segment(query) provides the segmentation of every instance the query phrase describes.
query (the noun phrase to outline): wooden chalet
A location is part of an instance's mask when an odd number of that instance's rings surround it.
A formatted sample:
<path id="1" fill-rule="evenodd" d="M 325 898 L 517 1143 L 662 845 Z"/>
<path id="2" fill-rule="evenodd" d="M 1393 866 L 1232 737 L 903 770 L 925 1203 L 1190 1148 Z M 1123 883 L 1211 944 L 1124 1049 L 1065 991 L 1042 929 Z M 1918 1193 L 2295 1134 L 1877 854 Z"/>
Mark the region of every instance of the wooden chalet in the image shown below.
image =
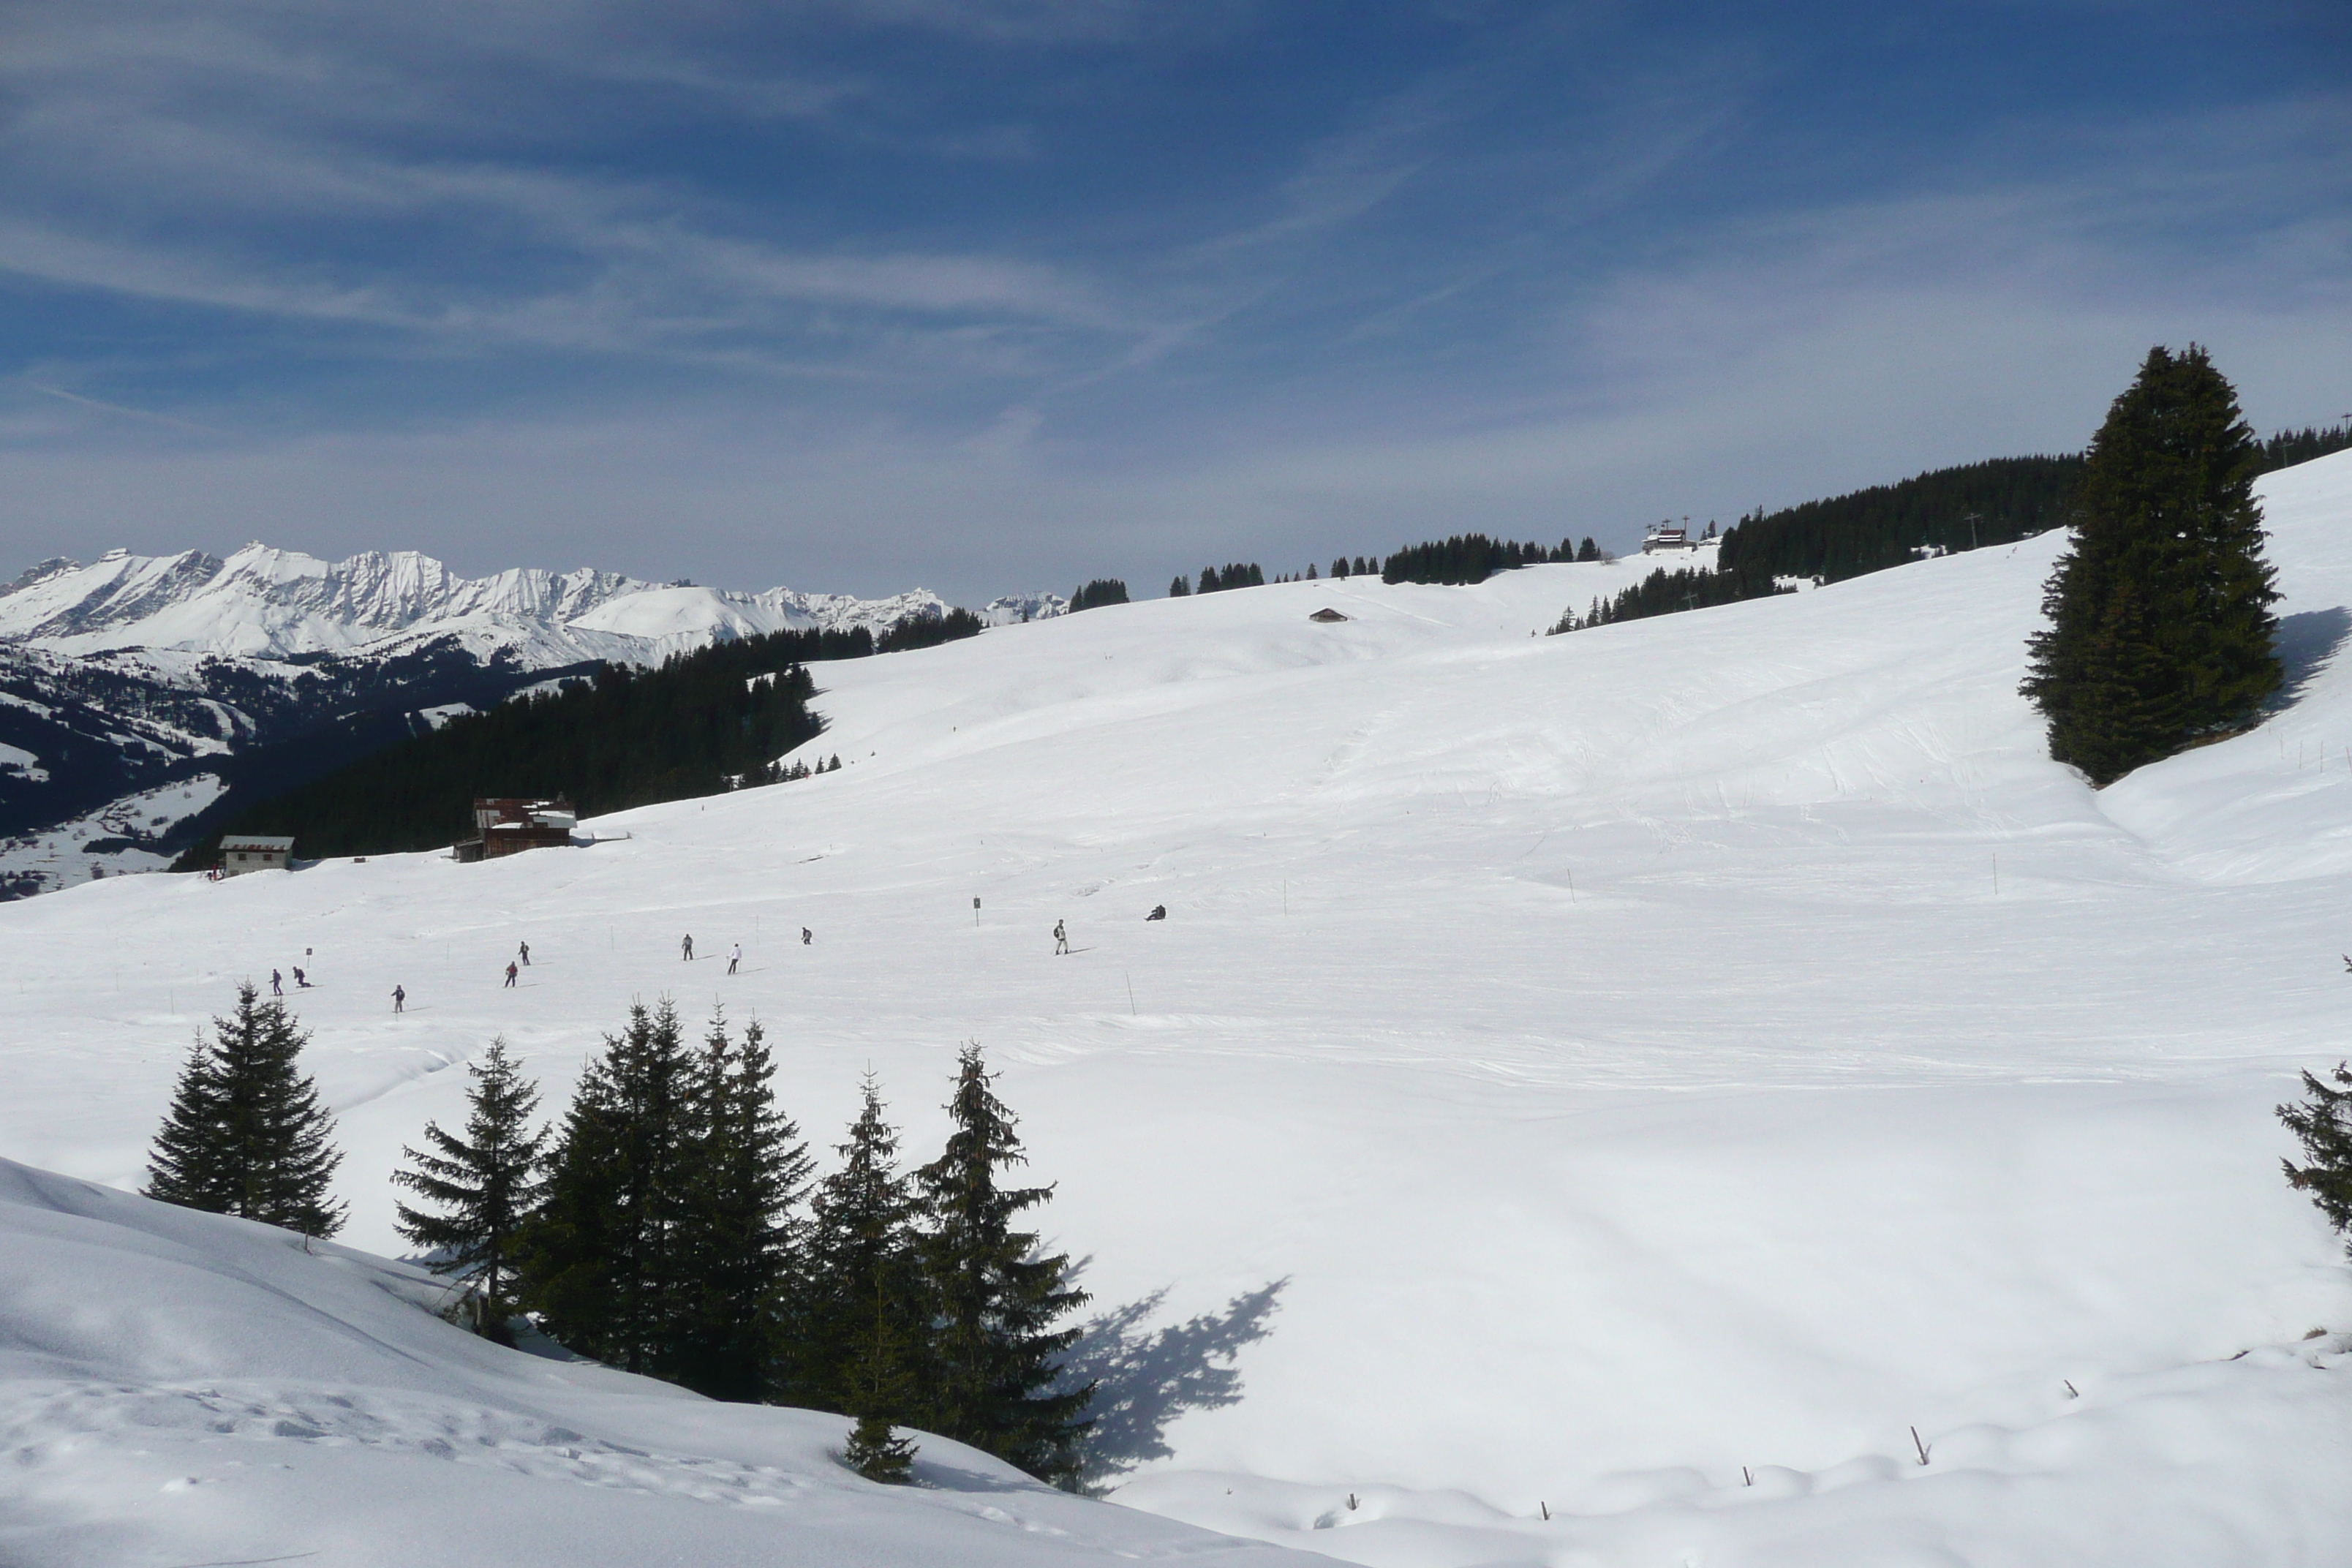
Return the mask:
<path id="1" fill-rule="evenodd" d="M 478 837 L 453 846 L 453 857 L 462 864 L 502 857 L 530 849 L 570 845 L 577 818 L 576 810 L 568 800 L 559 796 L 552 799 L 524 797 L 475 797 L 474 816 Z"/>

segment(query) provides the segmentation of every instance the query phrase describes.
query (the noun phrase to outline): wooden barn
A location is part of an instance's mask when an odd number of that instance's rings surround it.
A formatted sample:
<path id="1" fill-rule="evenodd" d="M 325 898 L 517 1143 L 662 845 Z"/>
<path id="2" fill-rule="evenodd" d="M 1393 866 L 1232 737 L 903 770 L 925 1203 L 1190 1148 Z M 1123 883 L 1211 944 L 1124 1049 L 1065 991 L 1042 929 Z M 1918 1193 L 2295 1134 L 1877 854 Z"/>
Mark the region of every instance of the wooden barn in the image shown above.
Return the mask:
<path id="1" fill-rule="evenodd" d="M 453 857 L 462 863 L 499 858 L 530 849 L 570 845 L 577 818 L 576 810 L 567 799 L 559 796 L 552 799 L 523 797 L 475 797 L 474 815 L 478 837 L 455 845 Z"/>

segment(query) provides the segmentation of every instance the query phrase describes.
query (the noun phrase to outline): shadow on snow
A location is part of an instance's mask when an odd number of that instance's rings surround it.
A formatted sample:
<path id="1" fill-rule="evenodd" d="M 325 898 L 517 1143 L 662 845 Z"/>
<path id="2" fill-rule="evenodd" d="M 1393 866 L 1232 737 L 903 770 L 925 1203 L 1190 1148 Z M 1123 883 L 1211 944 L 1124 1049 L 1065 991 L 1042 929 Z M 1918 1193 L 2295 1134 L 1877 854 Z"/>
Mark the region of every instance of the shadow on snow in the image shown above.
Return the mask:
<path id="1" fill-rule="evenodd" d="M 1163 1435 L 1175 1418 L 1189 1410 L 1223 1408 L 1239 1403 L 1243 1391 L 1237 1359 L 1243 1348 L 1270 1336 L 1269 1321 L 1289 1280 L 1285 1277 L 1237 1296 L 1222 1310 L 1154 1330 L 1144 1328 L 1169 1294 L 1166 1287 L 1088 1321 L 1062 1365 L 1070 1384 L 1097 1380 L 1100 1385 L 1087 1413 L 1093 1423 L 1087 1443 L 1082 1481 L 1085 1489 L 1099 1493 L 1143 1464 L 1173 1454 Z"/>

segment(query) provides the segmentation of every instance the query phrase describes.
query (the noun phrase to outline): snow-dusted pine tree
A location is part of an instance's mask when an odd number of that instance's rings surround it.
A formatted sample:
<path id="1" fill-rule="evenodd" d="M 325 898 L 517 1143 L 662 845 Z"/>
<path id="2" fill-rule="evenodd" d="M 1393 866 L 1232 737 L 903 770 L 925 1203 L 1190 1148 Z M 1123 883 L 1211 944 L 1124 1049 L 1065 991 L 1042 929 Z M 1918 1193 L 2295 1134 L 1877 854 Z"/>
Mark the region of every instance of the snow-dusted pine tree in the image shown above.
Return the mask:
<path id="1" fill-rule="evenodd" d="M 1053 1327 L 1089 1297 L 1071 1284 L 1066 1255 L 1038 1256 L 1038 1235 L 1012 1227 L 1016 1215 L 1050 1198 L 1051 1187 L 1005 1188 L 998 1184 L 999 1171 L 1025 1163 L 1011 1110 L 996 1098 L 978 1045 L 961 1051 L 959 1075 L 949 1104 L 952 1131 L 941 1157 L 916 1173 L 927 1227 L 919 1245 L 934 1321 L 927 1367 L 923 1426 L 991 1452 L 1042 1479 L 1074 1487 L 1095 1384 L 1056 1389 L 1058 1357 L 1076 1341 L 1078 1330 Z"/>
<path id="2" fill-rule="evenodd" d="M 539 1197 L 541 1152 L 551 1131 L 543 1125 L 534 1133 L 529 1126 L 540 1102 L 536 1086 L 523 1079 L 502 1037 L 498 1037 L 478 1062 L 468 1063 L 468 1117 L 461 1136 L 428 1122 L 425 1130 L 425 1151 L 403 1148 L 413 1167 L 395 1171 L 393 1183 L 420 1195 L 433 1213 L 396 1202 L 396 1228 L 405 1239 L 432 1252 L 429 1268 L 473 1284 L 472 1314 L 477 1331 L 502 1339 L 510 1302 L 517 1240 Z"/>
<path id="3" fill-rule="evenodd" d="M 2074 496 L 2074 541 L 2044 587 L 2048 628 L 2031 638 L 2032 672 L 2021 688 L 2048 719 L 2051 756 L 2077 766 L 2099 787 L 2147 763 L 2248 723 L 2284 678 L 2275 652 L 2274 574 L 2264 559 L 2261 508 L 2251 489 L 2261 454 L 2231 386 L 2203 349 L 2192 343 L 2184 353 L 2152 349 L 2133 384 L 2116 398 L 2090 448 Z"/>
<path id="4" fill-rule="evenodd" d="M 569 1348 L 631 1371 L 659 1373 L 672 1363 L 692 1300 L 681 1231 L 693 1185 L 695 1065 L 672 1003 L 666 997 L 653 1009 L 635 1004 L 621 1034 L 605 1037 L 605 1052 L 583 1073 L 549 1161 L 544 1197 L 523 1237 L 518 1290 L 524 1306 L 539 1313 L 550 1333 Z"/>
<path id="5" fill-rule="evenodd" d="M 876 1390 L 892 1382 L 879 1369 L 913 1376 L 929 1332 L 929 1318 L 916 1252 L 915 1202 L 898 1166 L 898 1134 L 887 1120 L 873 1074 L 864 1080 L 862 1110 L 838 1149 L 842 1165 L 820 1183 L 814 1196 L 807 1251 L 808 1271 L 789 1346 L 795 1401 L 851 1414 L 905 1417 L 908 1403 L 876 1409 Z M 890 1368 L 877 1369 L 877 1347 Z"/>
<path id="6" fill-rule="evenodd" d="M 688 1196 L 679 1221 L 677 1246 L 689 1298 L 665 1373 L 714 1398 L 754 1403 L 779 1394 L 770 1346 L 802 1268 L 793 1213 L 814 1166 L 794 1122 L 777 1110 L 772 1091 L 773 1058 L 756 1019 L 733 1041 L 722 1016 L 712 1020 L 695 1074 Z"/>
<path id="7" fill-rule="evenodd" d="M 212 1042 L 196 1041 L 151 1154 L 148 1196 L 276 1225 L 314 1237 L 332 1236 L 345 1222 L 344 1205 L 328 1200 L 329 1184 L 341 1156 L 330 1142 L 335 1123 L 296 1060 L 307 1039 L 280 1001 L 261 1001 L 256 984 L 241 984 L 233 1016 L 215 1018 Z"/>

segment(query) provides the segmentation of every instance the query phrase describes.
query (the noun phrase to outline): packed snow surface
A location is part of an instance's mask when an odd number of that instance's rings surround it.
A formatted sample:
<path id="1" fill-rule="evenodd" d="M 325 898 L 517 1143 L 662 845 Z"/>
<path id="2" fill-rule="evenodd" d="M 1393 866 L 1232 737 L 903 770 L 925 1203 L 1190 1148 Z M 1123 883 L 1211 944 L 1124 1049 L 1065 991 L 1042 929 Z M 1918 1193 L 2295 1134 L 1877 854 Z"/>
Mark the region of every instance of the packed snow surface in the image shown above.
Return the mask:
<path id="1" fill-rule="evenodd" d="M 2322 1219 L 2281 1180 L 2275 1105 L 2343 1055 L 2352 823 L 2352 457 L 2264 480 L 2293 683 L 2262 726 L 2095 792 L 2051 761 L 2017 684 L 2057 535 L 1763 601 L 1550 637 L 1529 635 L 1647 570 L 1642 563 L 1528 568 L 1468 589 L 1324 581 L 1118 606 L 819 671 L 836 773 L 600 820 L 597 845 L 465 868 L 422 855 L 237 879 L 114 879 L 0 911 L 0 963 L 16 985 L 0 1121 L 12 1157 L 102 1184 L 132 1185 L 189 1035 L 243 977 L 305 962 L 310 1064 L 341 1116 L 353 1247 L 392 1251 L 390 1169 L 426 1121 L 461 1115 L 465 1061 L 503 1032 L 560 1107 L 582 1063 L 637 996 L 769 1024 L 786 1104 L 820 1146 L 836 1142 L 870 1064 L 921 1160 L 935 1149 L 956 1046 L 982 1042 L 1026 1136 L 1053 1244 L 1085 1258 L 1097 1321 L 1082 1363 L 1108 1379 L 1094 1479 L 1130 1509 L 1387 1568 L 1494 1564 L 2338 1564 L 2352 1560 L 2352 1274 Z M 86 1520 L 170 1521 L 164 1480 L 263 1459 L 242 1414 L 176 1425 L 170 1452 L 126 1416 L 77 1417 L 63 1393 L 19 1399 L 12 1450 L 62 1456 L 0 1469 L 0 1500 L 79 1497 Z M 278 1378 L 263 1343 L 226 1371 L 154 1289 L 141 1339 L 192 1347 L 168 1368 L 73 1350 L 68 1305 L 6 1308 L 8 1331 L 124 1408 L 215 1377 Z M 677 1402 L 657 1438 L 534 1415 L 648 1452 L 752 1465 L 748 1423 L 803 1419 Z M 296 1506 L 431 1521 L 415 1490 L 352 1461 L 333 1477 L 262 1478 Z M 17 1227 L 3 1270 L 96 1311 L 124 1293 L 110 1253 L 27 1252 Z M 373 1410 L 393 1398 L 371 1361 L 302 1373 Z M 320 1546 L 294 1521 L 252 1549 Z M 621 1536 L 570 1561 L 641 1561 Z M 534 964 L 509 992 L 501 967 L 525 939 Z"/>

